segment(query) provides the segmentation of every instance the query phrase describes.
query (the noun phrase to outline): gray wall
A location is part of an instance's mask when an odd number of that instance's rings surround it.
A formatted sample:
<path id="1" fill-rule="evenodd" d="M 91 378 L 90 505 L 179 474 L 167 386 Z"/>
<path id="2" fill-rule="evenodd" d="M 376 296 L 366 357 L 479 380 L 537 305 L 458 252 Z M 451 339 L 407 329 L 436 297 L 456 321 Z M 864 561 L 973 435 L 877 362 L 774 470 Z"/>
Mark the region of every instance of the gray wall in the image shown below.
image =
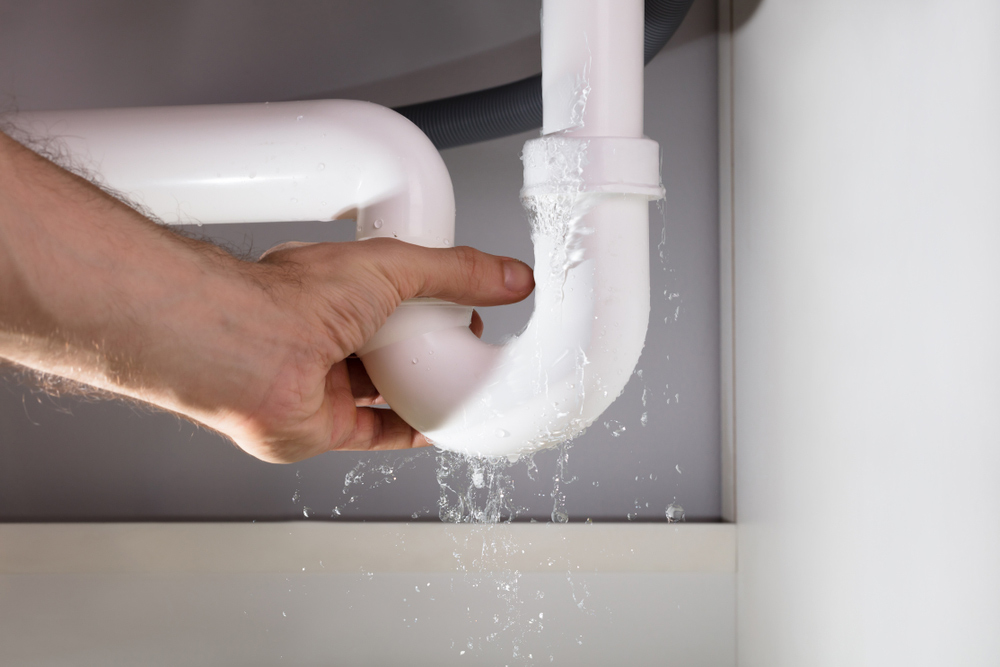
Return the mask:
<path id="1" fill-rule="evenodd" d="M 132 105 L 261 101 L 343 93 L 392 105 L 501 83 L 538 71 L 537 1 L 513 2 L 428 2 L 365 2 L 296 3 L 297 13 L 277 12 L 278 3 L 184 2 L 163 10 L 127 2 L 0 2 L 0 97 L 8 109 L 69 108 Z M 676 38 L 646 70 L 646 131 L 662 145 L 666 203 L 651 210 L 652 314 L 645 352 L 625 393 L 589 431 L 571 446 L 562 490 L 571 520 L 662 520 L 668 503 L 683 504 L 689 519 L 715 520 L 720 516 L 719 459 L 716 38 L 714 2 L 699 0 Z M 123 403 L 45 394 L 12 371 L 0 383 L 0 520 L 294 518 L 310 507 L 315 518 L 329 517 L 336 506 L 345 518 L 436 519 L 438 494 L 435 451 L 366 454 L 332 453 L 289 467 L 257 462 L 218 437 L 170 416 Z M 443 152 L 456 185 L 459 243 L 532 261 L 527 222 L 518 200 L 523 135 Z M 351 224 L 301 224 L 208 226 L 194 230 L 251 255 L 283 240 L 350 240 Z M 557 452 L 538 453 L 536 474 L 523 462 L 510 469 L 521 518 L 549 519 Z M 530 315 L 531 303 L 483 311 L 488 337 L 495 340 L 519 331 Z M 344 492 L 344 475 L 353 468 L 365 473 L 365 484 L 352 487 L 353 503 Z"/>

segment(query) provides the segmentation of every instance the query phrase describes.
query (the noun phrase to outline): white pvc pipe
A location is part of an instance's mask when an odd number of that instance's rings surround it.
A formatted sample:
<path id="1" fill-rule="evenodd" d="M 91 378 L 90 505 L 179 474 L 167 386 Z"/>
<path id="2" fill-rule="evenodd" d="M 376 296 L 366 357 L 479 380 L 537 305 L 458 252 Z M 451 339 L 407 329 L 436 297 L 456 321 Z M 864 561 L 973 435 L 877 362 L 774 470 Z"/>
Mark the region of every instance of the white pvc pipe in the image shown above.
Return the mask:
<path id="1" fill-rule="evenodd" d="M 543 84 L 543 135 L 559 132 L 574 136 L 607 137 L 641 137 L 643 133 L 643 95 L 644 3 L 639 1 L 581 0 L 545 0 L 543 7 L 542 56 Z"/>
<path id="2" fill-rule="evenodd" d="M 15 125 L 28 136 L 57 140 L 77 165 L 167 224 L 358 219 L 358 238 L 393 237 L 426 246 L 445 247 L 454 242 L 454 196 L 448 171 L 430 141 L 413 124 L 387 108 L 360 101 L 337 100 L 252 104 L 114 109 L 18 114 Z"/>
<path id="3" fill-rule="evenodd" d="M 570 439 L 583 431 L 617 398 L 631 375 L 643 346 L 649 311 L 648 199 L 660 197 L 658 145 L 642 136 L 643 0 L 545 0 L 543 30 L 543 88 L 547 127 L 558 131 L 526 143 L 524 198 L 534 217 L 536 311 L 523 334 L 501 348 L 483 343 L 468 330 L 471 308 L 424 299 L 403 303 L 359 353 L 379 392 L 400 416 L 443 448 L 479 455 L 512 457 Z M 454 197 L 445 165 L 428 139 L 410 122 L 386 108 L 351 100 L 267 104 L 39 113 L 23 115 L 18 124 L 29 133 L 61 137 L 74 159 L 166 223 L 358 219 L 358 239 L 383 236 L 428 246 L 450 246 L 454 239 Z"/>

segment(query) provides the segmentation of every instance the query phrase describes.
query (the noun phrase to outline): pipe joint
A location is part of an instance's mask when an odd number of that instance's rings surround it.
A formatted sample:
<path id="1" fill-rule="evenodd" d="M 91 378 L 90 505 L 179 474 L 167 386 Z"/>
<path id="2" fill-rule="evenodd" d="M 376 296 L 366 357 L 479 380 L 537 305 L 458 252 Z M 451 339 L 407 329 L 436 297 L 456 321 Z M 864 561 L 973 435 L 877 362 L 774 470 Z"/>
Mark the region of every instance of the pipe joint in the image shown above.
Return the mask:
<path id="1" fill-rule="evenodd" d="M 660 181 L 660 155 L 658 143 L 648 138 L 610 137 L 576 137 L 554 134 L 526 141 L 522 154 L 524 169 L 524 183 L 520 198 L 525 199 L 546 195 L 581 195 L 589 193 L 638 195 L 652 201 L 664 197 L 664 189 Z"/>

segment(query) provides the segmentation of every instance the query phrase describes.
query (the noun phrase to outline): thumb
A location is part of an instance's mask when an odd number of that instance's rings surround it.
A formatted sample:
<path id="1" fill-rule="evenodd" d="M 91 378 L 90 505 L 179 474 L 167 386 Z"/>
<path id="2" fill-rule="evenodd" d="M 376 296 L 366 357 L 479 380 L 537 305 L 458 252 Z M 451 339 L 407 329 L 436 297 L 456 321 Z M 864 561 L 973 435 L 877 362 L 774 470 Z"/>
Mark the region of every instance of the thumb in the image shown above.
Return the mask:
<path id="1" fill-rule="evenodd" d="M 465 305 L 482 306 L 500 305 L 521 301 L 529 295 L 535 286 L 532 271 L 528 265 L 515 259 L 487 254 L 466 246 L 450 248 L 429 248 L 397 242 L 391 252 L 379 253 L 380 263 L 385 275 L 397 288 L 402 299 L 418 297 L 433 297 Z"/>

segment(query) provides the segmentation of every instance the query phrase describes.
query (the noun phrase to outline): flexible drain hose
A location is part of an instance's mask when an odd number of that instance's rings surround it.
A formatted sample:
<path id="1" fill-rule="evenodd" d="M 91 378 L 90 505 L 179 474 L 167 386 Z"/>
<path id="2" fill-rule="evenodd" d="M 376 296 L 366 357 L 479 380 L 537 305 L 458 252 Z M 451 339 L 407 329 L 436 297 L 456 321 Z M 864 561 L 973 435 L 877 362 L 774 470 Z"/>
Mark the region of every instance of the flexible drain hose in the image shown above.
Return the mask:
<path id="1" fill-rule="evenodd" d="M 416 124 L 432 141 L 438 150 L 512 135 L 541 127 L 543 118 L 542 97 L 542 79 L 540 74 L 504 85 L 447 98 L 400 107 L 395 110 Z M 694 0 L 645 0 L 644 60 L 647 65 L 676 32 Z"/>

